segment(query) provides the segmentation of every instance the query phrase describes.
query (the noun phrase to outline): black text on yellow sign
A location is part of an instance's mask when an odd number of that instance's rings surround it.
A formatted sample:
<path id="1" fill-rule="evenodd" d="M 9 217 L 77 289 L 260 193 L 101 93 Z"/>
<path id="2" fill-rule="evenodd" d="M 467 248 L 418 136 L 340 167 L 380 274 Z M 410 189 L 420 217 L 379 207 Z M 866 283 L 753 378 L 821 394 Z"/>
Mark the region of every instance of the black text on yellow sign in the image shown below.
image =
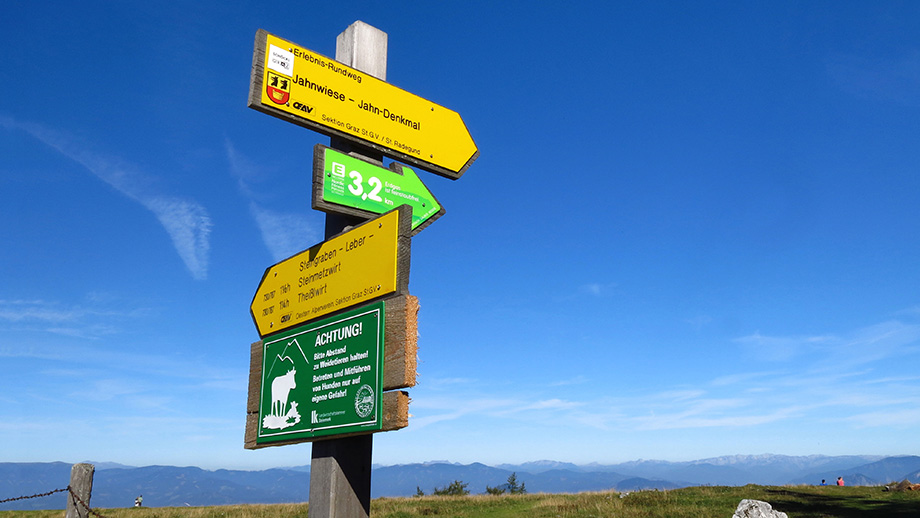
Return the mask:
<path id="1" fill-rule="evenodd" d="M 459 114 L 343 64 L 272 35 L 260 29 L 257 33 L 249 102 L 250 107 L 323 133 L 357 141 L 415 166 L 452 179 L 459 178 L 478 156 L 479 152 Z"/>
<path id="2" fill-rule="evenodd" d="M 411 208 L 406 204 L 392 211 L 299 253 L 266 269 L 250 307 L 252 317 L 260 336 L 265 336 L 386 295 L 407 291 L 408 283 L 411 222 Z"/>

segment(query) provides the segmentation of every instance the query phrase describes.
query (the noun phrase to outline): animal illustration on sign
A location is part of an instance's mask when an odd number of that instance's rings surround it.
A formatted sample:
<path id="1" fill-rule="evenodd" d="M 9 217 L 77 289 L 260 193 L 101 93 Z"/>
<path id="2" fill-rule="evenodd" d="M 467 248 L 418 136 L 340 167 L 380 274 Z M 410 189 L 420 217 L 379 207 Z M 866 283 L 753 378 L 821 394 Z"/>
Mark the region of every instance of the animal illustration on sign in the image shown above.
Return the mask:
<path id="1" fill-rule="evenodd" d="M 271 390 L 272 394 L 272 401 L 271 414 L 279 417 L 283 416 L 291 389 L 296 388 L 296 381 L 294 377 L 296 373 L 296 369 L 290 369 L 286 374 L 276 377 L 272 382 Z"/>
<path id="2" fill-rule="evenodd" d="M 267 370 L 271 379 L 270 388 L 271 401 L 269 411 L 263 414 L 262 427 L 268 429 L 282 430 L 298 424 L 302 418 L 297 410 L 298 402 L 291 400 L 292 390 L 297 388 L 296 378 L 298 366 L 310 365 L 297 339 L 293 339 L 286 344 L 281 354 L 275 355 L 271 366 Z M 285 373 L 272 377 L 270 376 L 280 371 Z M 265 389 L 269 388 L 267 378 Z M 303 364 L 299 359 L 303 357 Z"/>
<path id="3" fill-rule="evenodd" d="M 288 406 L 289 397 L 292 389 L 296 388 L 296 369 L 292 368 L 282 375 L 276 377 L 272 380 L 271 387 L 271 411 L 263 417 L 262 428 L 281 430 L 299 424 L 301 416 L 297 410 L 298 403 L 295 401 L 290 401 L 290 408 L 285 413 L 285 410 Z"/>

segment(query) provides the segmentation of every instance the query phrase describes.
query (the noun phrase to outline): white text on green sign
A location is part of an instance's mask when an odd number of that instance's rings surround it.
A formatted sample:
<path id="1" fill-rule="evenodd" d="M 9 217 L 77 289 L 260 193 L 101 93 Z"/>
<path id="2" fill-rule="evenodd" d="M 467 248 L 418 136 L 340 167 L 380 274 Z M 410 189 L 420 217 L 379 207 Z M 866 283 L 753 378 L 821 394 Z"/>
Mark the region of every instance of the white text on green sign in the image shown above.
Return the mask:
<path id="1" fill-rule="evenodd" d="M 334 317 L 318 321 L 280 333 L 264 342 L 261 390 L 257 444 L 350 433 L 379 431 L 382 427 L 382 412 L 381 408 L 384 336 L 384 301 L 379 301 Z"/>
<path id="2" fill-rule="evenodd" d="M 403 204 L 408 204 L 412 209 L 411 227 L 413 234 L 444 213 L 440 204 L 411 168 L 392 162 L 390 170 L 320 145 L 316 145 L 315 153 L 323 153 L 315 161 L 316 165 L 322 164 L 321 171 L 317 171 L 321 178 L 315 176 L 314 181 L 321 180 L 322 184 L 321 196 L 323 202 L 349 207 L 375 214 L 381 214 Z"/>

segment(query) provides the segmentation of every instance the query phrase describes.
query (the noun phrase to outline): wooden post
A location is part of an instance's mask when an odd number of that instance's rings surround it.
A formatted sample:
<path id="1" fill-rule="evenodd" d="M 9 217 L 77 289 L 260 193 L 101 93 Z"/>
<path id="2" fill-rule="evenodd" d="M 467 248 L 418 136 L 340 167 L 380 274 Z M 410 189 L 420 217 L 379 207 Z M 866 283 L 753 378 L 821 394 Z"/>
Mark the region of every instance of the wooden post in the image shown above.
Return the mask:
<path id="1" fill-rule="evenodd" d="M 308 510 L 309 518 L 365 518 L 369 516 L 371 487 L 372 446 L 373 434 L 364 435 L 312 442 L 312 452 L 309 505 Z"/>
<path id="2" fill-rule="evenodd" d="M 88 518 L 90 501 L 92 490 L 94 471 L 94 465 L 85 463 L 79 463 L 72 466 L 69 488 L 67 495 L 65 518 Z"/>
<path id="3" fill-rule="evenodd" d="M 336 37 L 336 60 L 382 80 L 386 81 L 387 53 L 388 38 L 386 33 L 361 21 L 356 21 Z M 354 155 L 382 166 L 383 154 L 371 148 L 362 146 L 346 139 L 331 137 L 329 146 L 337 150 Z M 325 217 L 325 235 L 327 239 L 365 220 L 357 217 L 334 213 L 327 213 Z"/>
<path id="4" fill-rule="evenodd" d="M 373 434 L 318 441 L 313 443 L 312 451 L 308 518 L 365 518 L 369 516 L 370 505 L 372 452 Z M 356 21 L 336 38 L 336 60 L 382 80 L 386 79 L 387 34 L 361 21 Z M 355 154 L 382 164 L 382 153 L 332 137 L 330 147 L 343 152 Z M 325 235 L 327 239 L 362 221 L 356 217 L 327 214 L 325 222 Z"/>

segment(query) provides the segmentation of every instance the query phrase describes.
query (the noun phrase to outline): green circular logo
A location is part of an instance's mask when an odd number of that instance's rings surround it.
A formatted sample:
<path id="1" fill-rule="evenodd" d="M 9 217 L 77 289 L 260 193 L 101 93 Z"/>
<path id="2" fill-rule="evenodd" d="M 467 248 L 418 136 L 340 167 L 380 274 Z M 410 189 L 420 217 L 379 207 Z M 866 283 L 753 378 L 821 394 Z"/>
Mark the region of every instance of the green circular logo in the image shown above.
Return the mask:
<path id="1" fill-rule="evenodd" d="M 374 389 L 370 386 L 364 383 L 357 391 L 355 398 L 355 410 L 358 416 L 365 419 L 373 413 L 375 406 Z"/>

